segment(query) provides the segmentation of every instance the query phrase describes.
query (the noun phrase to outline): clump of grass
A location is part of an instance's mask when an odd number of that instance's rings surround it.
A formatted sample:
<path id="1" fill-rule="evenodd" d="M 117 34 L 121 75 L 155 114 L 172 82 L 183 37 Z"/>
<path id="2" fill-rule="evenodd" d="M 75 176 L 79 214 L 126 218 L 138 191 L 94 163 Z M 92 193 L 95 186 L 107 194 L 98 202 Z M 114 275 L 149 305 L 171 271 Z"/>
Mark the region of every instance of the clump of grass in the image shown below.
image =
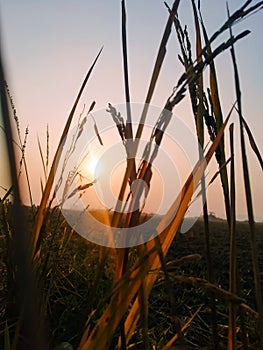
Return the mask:
<path id="1" fill-rule="evenodd" d="M 121 0 L 123 61 L 125 96 L 127 104 L 126 116 L 120 115 L 115 107 L 109 104 L 108 110 L 114 121 L 127 153 L 127 163 L 116 207 L 110 219 L 113 228 L 123 223 L 127 228 L 137 225 L 143 214 L 143 205 L 139 207 L 142 191 L 139 185 L 135 191 L 129 191 L 129 214 L 123 215 L 120 203 L 124 201 L 125 191 L 137 179 L 145 180 L 150 190 L 152 185 L 152 167 L 176 107 L 189 92 L 198 142 L 204 150 L 205 124 L 210 142 L 208 149 L 200 158 L 185 182 L 180 193 L 156 227 L 157 237 L 137 247 L 118 249 L 100 248 L 74 236 L 74 230 L 67 225 L 58 207 L 51 206 L 62 176 L 68 176 L 63 198 L 67 198 L 90 187 L 93 183 L 88 183 L 76 188 L 71 188 L 76 173 L 64 174 L 69 157 L 74 151 L 87 119 L 96 104 L 92 102 L 86 117 L 83 110 L 78 121 L 77 128 L 65 158 L 60 159 L 79 100 L 100 55 L 100 51 L 85 78 L 67 120 L 51 166 L 49 160 L 49 131 L 47 130 L 46 157 L 39 140 L 38 145 L 44 173 L 41 202 L 35 214 L 26 210 L 21 201 L 21 190 L 18 180 L 20 171 L 17 167 L 11 126 L 10 105 L 14 116 L 22 155 L 20 165 L 24 164 L 27 179 L 29 179 L 25 158 L 25 149 L 27 137 L 22 141 L 19 124 L 11 95 L 5 83 L 3 68 L 0 63 L 1 93 L 1 103 L 12 181 L 13 201 L 8 203 L 7 196 L 1 202 L 1 248 L 6 252 L 4 266 L 8 274 L 3 285 L 8 291 L 2 301 L 4 307 L 0 311 L 5 317 L 0 330 L 5 339 L 5 349 L 48 349 L 66 341 L 83 350 L 140 348 L 149 350 L 154 348 L 169 349 L 176 342 L 198 347 L 212 345 L 213 350 L 224 346 L 235 350 L 242 340 L 244 349 L 248 348 L 249 336 L 260 343 L 263 339 L 261 286 L 252 199 L 245 148 L 244 129 L 248 132 L 251 145 L 262 168 L 262 158 L 252 134 L 243 117 L 238 73 L 234 47 L 236 42 L 250 33 L 246 30 L 234 36 L 231 29 L 236 22 L 262 8 L 262 1 L 252 5 L 249 0 L 238 10 L 210 37 L 206 31 L 199 7 L 192 0 L 192 5 L 196 36 L 195 55 L 193 59 L 191 39 L 186 28 L 181 27 L 178 12 L 179 0 L 174 1 L 169 13 L 167 22 L 156 59 L 139 125 L 135 133 L 132 127 L 131 99 L 129 85 L 127 49 L 126 12 L 125 1 Z M 235 100 L 227 116 L 223 117 L 215 63 L 215 59 L 226 50 L 231 50 L 237 97 L 237 110 L 239 114 L 243 170 L 249 220 L 250 236 L 255 287 L 256 305 L 251 305 L 251 301 L 238 285 L 241 275 L 235 273 L 239 255 L 237 248 L 235 202 L 235 165 L 233 135 L 233 124 L 230 128 L 230 160 L 226 161 L 226 143 L 224 131 L 235 107 Z M 218 172 L 222 184 L 227 222 L 226 229 L 229 245 L 226 250 L 229 261 L 226 286 L 215 270 L 211 243 L 213 222 L 209 221 L 204 174 L 207 165 L 214 156 L 218 161 Z M 148 110 L 166 54 L 166 47 L 174 24 L 181 51 L 180 60 L 185 71 L 175 83 L 175 88 L 166 101 L 153 129 L 144 152 L 144 158 L 137 167 L 135 158 Z M 176 251 L 177 232 L 200 182 L 204 205 L 203 217 L 205 245 L 199 244 L 206 253 L 206 260 L 200 255 L 182 256 L 175 261 L 168 260 Z M 229 39 L 220 43 L 212 50 L 212 45 L 227 30 L 230 34 Z M 159 334 L 152 315 L 162 320 L 162 330 Z M 58 175 L 58 183 L 54 183 L 58 162 L 62 162 L 62 173 Z M 209 86 L 205 88 L 204 73 L 208 66 L 210 77 Z M 93 117 L 95 134 L 103 147 L 103 141 Z M 227 165 L 230 161 L 231 179 L 229 187 Z M 249 322 L 259 326 L 256 332 L 249 327 Z M 212 302 L 206 306 L 207 294 Z M 203 340 L 198 336 L 202 327 Z M 23 219 L 26 214 L 28 218 L 27 223 Z"/>

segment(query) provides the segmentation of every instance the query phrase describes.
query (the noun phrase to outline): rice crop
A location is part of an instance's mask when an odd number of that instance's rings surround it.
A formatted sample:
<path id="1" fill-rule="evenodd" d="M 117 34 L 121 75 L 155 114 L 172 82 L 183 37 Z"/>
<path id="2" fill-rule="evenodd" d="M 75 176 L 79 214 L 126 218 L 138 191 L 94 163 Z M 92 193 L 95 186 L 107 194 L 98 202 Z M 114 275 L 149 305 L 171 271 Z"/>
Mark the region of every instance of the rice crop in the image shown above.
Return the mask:
<path id="1" fill-rule="evenodd" d="M 180 20 L 180 0 L 175 0 L 171 7 L 166 3 L 167 19 L 137 128 L 133 123 L 129 74 L 126 2 L 121 0 L 122 56 L 126 110 L 123 114 L 111 102 L 105 107 L 108 117 L 112 119 L 126 156 L 126 162 L 115 207 L 111 210 L 93 212 L 95 218 L 113 228 L 133 228 L 151 217 L 144 212 L 144 206 L 154 185 L 153 178 L 154 166 L 175 111 L 181 101 L 188 97 L 194 120 L 196 138 L 200 146 L 198 159 L 166 213 L 159 218 L 153 229 L 155 235 L 140 245 L 125 245 L 120 247 L 100 246 L 79 236 L 66 220 L 62 209 L 64 200 L 78 198 L 95 186 L 96 179 L 74 187 L 76 177 L 80 175 L 77 168 L 66 174 L 69 160 L 76 150 L 88 121 L 92 120 L 94 134 L 100 146 L 104 147 L 104 140 L 93 114 L 96 104 L 93 100 L 87 112 L 83 109 L 79 116 L 73 136 L 70 130 L 83 92 L 91 77 L 95 79 L 98 59 L 103 59 L 102 49 L 98 52 L 83 81 L 65 124 L 54 158 L 50 159 L 50 126 L 46 129 L 46 146 L 37 141 L 44 177 L 41 181 L 41 199 L 39 205 L 34 204 L 29 176 L 30 168 L 26 158 L 28 127 L 22 137 L 14 99 L 7 84 L 1 54 L 0 59 L 1 109 L 11 183 L 0 203 L 0 291 L 0 329 L 1 349 L 78 349 L 82 350 L 109 349 L 163 349 L 261 349 L 263 345 L 263 325 L 262 280 L 263 256 L 262 223 L 255 223 L 250 175 L 246 150 L 250 146 L 258 160 L 259 166 L 263 169 L 261 152 L 243 113 L 236 44 L 250 33 L 246 29 L 234 34 L 232 28 L 241 20 L 263 9 L 263 1 L 247 1 L 231 15 L 227 8 L 228 19 L 209 36 L 199 2 L 192 0 L 188 4 L 193 16 L 195 35 L 194 40 Z M 167 45 L 173 31 L 179 44 L 178 63 L 183 71 L 174 83 L 174 87 L 156 118 L 145 147 L 142 160 L 138 162 L 136 158 L 150 106 L 168 50 Z M 223 112 L 216 59 L 229 50 L 232 62 L 236 97 L 226 116 Z M 248 221 L 243 223 L 236 221 L 236 165 L 240 161 L 242 166 Z M 220 180 L 226 220 L 217 218 L 209 212 L 207 190 L 218 176 Z M 202 199 L 203 213 L 188 233 L 180 234 L 180 227 L 190 206 L 198 196 Z M 25 173 L 31 206 L 26 206 L 21 199 L 24 190 L 19 183 L 21 172 Z M 208 183 L 205 171 L 214 158 L 219 169 Z M 236 156 L 235 129 L 240 131 L 241 161 Z M 66 180 L 61 203 L 55 205 L 54 200 L 66 175 Z M 234 113 L 238 115 L 239 124 L 228 123 Z M 147 183 L 148 193 L 142 186 Z"/>

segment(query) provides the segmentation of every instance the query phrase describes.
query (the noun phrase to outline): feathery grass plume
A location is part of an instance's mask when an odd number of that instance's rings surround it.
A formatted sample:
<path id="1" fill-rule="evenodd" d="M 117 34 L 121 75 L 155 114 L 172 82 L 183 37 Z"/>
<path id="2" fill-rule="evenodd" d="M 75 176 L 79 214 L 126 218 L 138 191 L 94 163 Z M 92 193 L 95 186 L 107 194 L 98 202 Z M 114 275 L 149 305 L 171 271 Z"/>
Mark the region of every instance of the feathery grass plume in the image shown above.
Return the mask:
<path id="1" fill-rule="evenodd" d="M 18 144 L 16 141 L 15 143 L 19 148 L 21 152 L 21 157 L 19 163 L 18 179 L 21 175 L 22 171 L 22 166 L 24 166 L 25 173 L 28 191 L 31 207 L 33 207 L 33 199 L 31 187 L 29 177 L 28 167 L 27 164 L 25 154 L 26 147 L 29 130 L 28 125 L 26 128 L 24 133 L 24 137 L 23 141 L 22 138 L 19 120 L 15 106 L 14 100 L 12 96 L 9 88 L 7 82 L 5 82 L 8 100 L 11 107 L 12 112 L 16 127 L 16 130 L 18 138 Z"/>
<path id="2" fill-rule="evenodd" d="M 91 113 L 95 105 L 95 101 L 93 101 L 87 113 L 83 119 L 83 115 L 85 110 L 85 104 L 82 111 L 79 116 L 77 125 L 76 130 L 72 136 L 70 144 L 64 157 L 61 170 L 60 175 L 56 184 L 55 187 L 52 199 L 55 198 L 56 194 L 58 190 L 61 186 L 63 181 L 63 177 L 66 176 L 66 181 L 65 185 L 63 189 L 62 198 L 62 203 L 59 205 L 63 205 L 66 200 L 72 197 L 79 192 L 78 200 L 82 195 L 84 190 L 85 190 L 92 186 L 97 180 L 91 181 L 85 184 L 81 184 L 72 190 L 72 186 L 78 176 L 82 182 L 84 178 L 80 172 L 80 168 L 87 156 L 87 153 L 83 156 L 78 165 L 75 166 L 72 170 L 65 174 L 66 167 L 71 157 L 74 153 L 79 139 L 83 132 L 89 115 L 93 120 L 95 132 L 100 144 L 103 145 L 102 139 L 99 134 L 98 128 L 95 120 Z"/>
<path id="3" fill-rule="evenodd" d="M 65 141 L 76 109 L 78 103 L 82 94 L 91 74 L 102 51 L 102 47 L 90 68 L 81 86 L 66 123 L 57 149 L 52 163 L 47 181 L 38 211 L 36 220 L 35 225 L 33 239 L 33 250 L 35 257 L 39 252 L 38 250 L 40 246 L 41 235 L 40 234 L 46 211 L 46 207 L 48 202 L 53 185 L 55 175 L 58 162 L 59 162 Z"/>
<path id="4" fill-rule="evenodd" d="M 255 232 L 255 222 L 254 217 L 253 204 L 250 181 L 248 165 L 246 153 L 246 147 L 244 134 L 243 117 L 241 94 L 239 75 L 235 51 L 234 44 L 232 44 L 230 49 L 234 72 L 235 85 L 237 100 L 237 106 L 239 118 L 241 151 L 242 159 L 243 175 L 245 191 L 248 217 L 250 233 L 250 239 L 253 269 L 255 290 L 257 307 L 259 315 L 259 320 L 258 322 L 260 342 L 261 346 L 263 343 L 263 305 L 262 298 L 261 281 L 258 263 L 258 249 L 256 241 Z M 230 39 L 233 37 L 232 28 L 229 24 Z"/>

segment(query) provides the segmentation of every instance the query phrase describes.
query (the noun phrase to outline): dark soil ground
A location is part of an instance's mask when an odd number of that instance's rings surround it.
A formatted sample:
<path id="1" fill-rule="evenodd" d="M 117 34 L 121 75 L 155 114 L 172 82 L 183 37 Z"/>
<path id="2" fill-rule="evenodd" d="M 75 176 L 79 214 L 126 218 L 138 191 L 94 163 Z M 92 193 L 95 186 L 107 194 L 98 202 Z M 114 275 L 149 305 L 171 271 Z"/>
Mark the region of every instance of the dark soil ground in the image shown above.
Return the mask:
<path id="1" fill-rule="evenodd" d="M 201 305 L 201 310 L 184 334 L 184 340 L 189 347 L 200 349 L 207 348 L 214 349 L 211 340 L 211 294 L 208 289 L 204 288 L 199 284 L 191 283 L 183 283 L 177 279 L 177 276 L 192 276 L 207 279 L 207 263 L 204 232 L 202 220 L 198 220 L 190 231 L 184 234 L 178 233 L 168 255 L 167 260 L 182 262 L 184 257 L 190 255 L 188 260 L 170 273 L 170 278 L 174 297 L 175 313 L 183 324 Z M 250 242 L 249 227 L 248 222 L 237 222 L 236 229 L 237 267 L 238 293 L 252 309 L 256 309 Z M 213 277 L 215 285 L 225 290 L 229 290 L 229 234 L 227 221 L 211 217 L 210 222 L 210 240 Z M 159 329 L 166 329 L 169 334 L 171 329 L 172 317 L 169 324 L 167 320 L 167 315 L 171 314 L 171 307 L 167 295 L 167 284 L 161 276 L 154 289 L 151 298 L 151 318 L 153 330 L 153 337 L 161 338 L 163 336 L 154 329 L 154 324 L 164 323 Z M 222 345 L 222 348 L 226 348 L 228 305 L 227 301 L 216 297 L 215 301 L 217 312 L 216 320 L 219 334 L 219 341 Z M 257 342 L 255 318 L 244 311 L 243 316 L 238 315 L 238 337 L 241 342 L 241 316 L 244 320 L 246 336 L 249 343 Z M 263 223 L 256 223 L 257 246 L 259 255 L 259 269 L 261 273 L 261 285 L 263 289 Z M 196 254 L 201 256 L 194 256 Z"/>

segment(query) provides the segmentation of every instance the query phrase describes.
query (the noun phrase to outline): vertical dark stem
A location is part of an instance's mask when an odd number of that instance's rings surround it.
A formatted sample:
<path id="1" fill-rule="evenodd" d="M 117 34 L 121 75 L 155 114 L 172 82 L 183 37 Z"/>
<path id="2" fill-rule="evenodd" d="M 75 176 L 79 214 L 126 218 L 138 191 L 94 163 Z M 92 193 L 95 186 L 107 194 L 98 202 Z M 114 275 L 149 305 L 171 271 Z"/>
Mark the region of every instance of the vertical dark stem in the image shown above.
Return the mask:
<path id="1" fill-rule="evenodd" d="M 254 279 L 255 290 L 257 306 L 259 314 L 259 319 L 258 323 L 260 340 L 262 345 L 263 339 L 263 311 L 262 294 L 260 280 L 260 275 L 258 263 L 258 250 L 256 242 L 255 231 L 255 222 L 254 217 L 252 196 L 250 183 L 250 179 L 247 160 L 245 139 L 244 135 L 243 118 L 241 98 L 241 92 L 236 57 L 235 52 L 233 44 L 230 50 L 233 64 L 235 81 L 235 85 L 237 100 L 240 130 L 240 136 L 241 148 L 243 171 L 244 185 L 245 189 L 246 201 L 249 224 L 250 234 L 251 252 L 252 256 Z M 232 38 L 232 31 L 230 26 L 230 35 Z"/>
<path id="2" fill-rule="evenodd" d="M 230 188 L 230 223 L 230 243 L 229 266 L 229 291 L 235 295 L 237 291 L 236 284 L 237 275 L 236 277 L 236 225 L 235 190 L 235 174 L 234 151 L 234 142 L 233 138 L 234 130 L 234 126 L 232 123 L 230 126 L 230 141 L 231 157 Z M 229 306 L 229 320 L 228 343 L 228 350 L 236 350 L 236 305 L 231 302 Z"/>
<path id="3" fill-rule="evenodd" d="M 25 216 L 23 209 L 20 190 L 17 175 L 16 159 L 13 144 L 13 139 L 8 102 L 7 96 L 2 57 L 0 52 L 0 83 L 1 105 L 3 121 L 5 131 L 9 165 L 6 164 L 10 171 L 11 178 L 13 189 L 12 219 L 11 224 L 12 240 L 11 238 L 12 264 L 14 267 L 14 280 L 13 292 L 16 293 L 15 300 L 15 308 L 12 310 L 19 313 L 15 316 L 19 317 L 17 324 L 17 330 L 20 332 L 19 343 L 12 346 L 21 349 L 33 350 L 35 349 L 44 350 L 49 349 L 45 340 L 43 326 L 41 318 L 39 314 L 39 300 L 36 285 L 36 280 L 33 273 L 32 256 L 30 249 L 29 230 L 25 222 Z"/>

